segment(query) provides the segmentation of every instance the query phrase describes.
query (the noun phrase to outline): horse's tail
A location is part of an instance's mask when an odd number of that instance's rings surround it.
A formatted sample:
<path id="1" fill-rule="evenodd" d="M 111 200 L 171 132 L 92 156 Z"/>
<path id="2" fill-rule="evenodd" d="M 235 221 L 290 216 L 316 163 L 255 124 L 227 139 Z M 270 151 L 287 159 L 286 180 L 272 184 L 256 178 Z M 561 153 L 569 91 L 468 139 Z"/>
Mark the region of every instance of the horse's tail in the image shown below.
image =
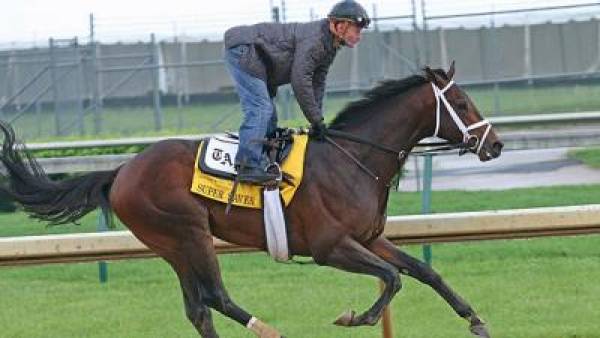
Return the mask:
<path id="1" fill-rule="evenodd" d="M 0 120 L 0 130 L 4 135 L 4 142 L 0 156 L 0 160 L 4 165 L 5 169 L 2 173 L 3 179 L 0 185 L 0 190 L 18 202 L 31 217 L 46 221 L 53 225 L 74 222 L 99 206 L 105 211 L 110 209 L 108 194 L 118 170 L 94 172 L 81 176 L 59 181 L 53 181 L 49 178 L 40 165 L 22 143 L 16 142 L 14 131 L 10 125 Z"/>

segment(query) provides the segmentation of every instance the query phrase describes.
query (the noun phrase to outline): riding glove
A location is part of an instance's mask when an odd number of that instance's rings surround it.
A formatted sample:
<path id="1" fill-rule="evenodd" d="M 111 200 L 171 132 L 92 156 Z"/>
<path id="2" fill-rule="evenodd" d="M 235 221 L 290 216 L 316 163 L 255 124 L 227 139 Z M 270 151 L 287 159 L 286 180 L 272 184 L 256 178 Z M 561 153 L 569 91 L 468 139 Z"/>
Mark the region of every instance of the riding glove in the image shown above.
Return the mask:
<path id="1" fill-rule="evenodd" d="M 323 119 L 321 119 L 312 123 L 311 124 L 311 128 L 310 135 L 314 137 L 316 139 L 321 141 L 325 139 L 324 138 L 327 132 L 327 128 L 325 123 Z"/>

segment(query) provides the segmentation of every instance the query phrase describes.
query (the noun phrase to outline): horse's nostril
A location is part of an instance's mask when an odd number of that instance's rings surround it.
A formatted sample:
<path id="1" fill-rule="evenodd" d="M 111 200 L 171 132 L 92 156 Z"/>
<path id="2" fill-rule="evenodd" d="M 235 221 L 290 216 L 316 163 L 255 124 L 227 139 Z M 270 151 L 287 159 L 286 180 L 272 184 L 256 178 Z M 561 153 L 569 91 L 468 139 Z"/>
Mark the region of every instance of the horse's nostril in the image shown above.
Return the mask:
<path id="1" fill-rule="evenodd" d="M 501 153 L 503 146 L 504 146 L 502 142 L 498 141 L 495 141 L 492 146 L 493 152 L 496 158 L 497 157 L 501 154 Z"/>

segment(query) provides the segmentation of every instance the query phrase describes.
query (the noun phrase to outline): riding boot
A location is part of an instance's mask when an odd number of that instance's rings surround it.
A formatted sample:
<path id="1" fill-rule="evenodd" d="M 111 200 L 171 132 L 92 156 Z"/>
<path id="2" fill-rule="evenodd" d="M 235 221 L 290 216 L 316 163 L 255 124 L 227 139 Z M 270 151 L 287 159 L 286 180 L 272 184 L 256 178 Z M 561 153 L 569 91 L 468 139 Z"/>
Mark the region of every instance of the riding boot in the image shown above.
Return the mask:
<path id="1" fill-rule="evenodd" d="M 274 181 L 278 178 L 277 174 L 267 172 L 257 167 L 242 166 L 238 172 L 238 178 L 239 182 L 249 183 L 256 184 L 262 184 Z"/>

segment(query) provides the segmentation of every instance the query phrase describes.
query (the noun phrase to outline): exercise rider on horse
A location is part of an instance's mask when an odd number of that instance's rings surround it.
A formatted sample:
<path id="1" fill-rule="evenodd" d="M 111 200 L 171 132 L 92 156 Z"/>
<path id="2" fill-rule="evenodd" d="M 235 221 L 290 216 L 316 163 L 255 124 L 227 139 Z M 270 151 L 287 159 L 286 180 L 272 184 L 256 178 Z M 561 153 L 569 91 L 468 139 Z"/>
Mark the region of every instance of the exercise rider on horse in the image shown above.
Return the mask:
<path id="1" fill-rule="evenodd" d="M 224 37 L 225 47 L 225 60 L 234 81 L 241 103 L 244 118 L 239 130 L 239 149 L 235 161 L 239 181 L 259 184 L 274 180 L 276 175 L 265 171 L 266 159 L 263 155 L 263 146 L 260 141 L 266 136 L 275 132 L 277 121 L 275 106 L 272 100 L 279 86 L 290 82 L 300 107 L 311 125 L 313 135 L 321 138 L 326 129 L 323 117 L 322 104 L 325 88 L 326 75 L 339 48 L 344 45 L 352 48 L 360 41 L 361 30 L 369 25 L 370 21 L 364 7 L 352 0 L 345 0 L 336 4 L 329 13 L 327 19 L 306 23 L 264 23 L 248 26 L 237 26 L 227 30 Z"/>

